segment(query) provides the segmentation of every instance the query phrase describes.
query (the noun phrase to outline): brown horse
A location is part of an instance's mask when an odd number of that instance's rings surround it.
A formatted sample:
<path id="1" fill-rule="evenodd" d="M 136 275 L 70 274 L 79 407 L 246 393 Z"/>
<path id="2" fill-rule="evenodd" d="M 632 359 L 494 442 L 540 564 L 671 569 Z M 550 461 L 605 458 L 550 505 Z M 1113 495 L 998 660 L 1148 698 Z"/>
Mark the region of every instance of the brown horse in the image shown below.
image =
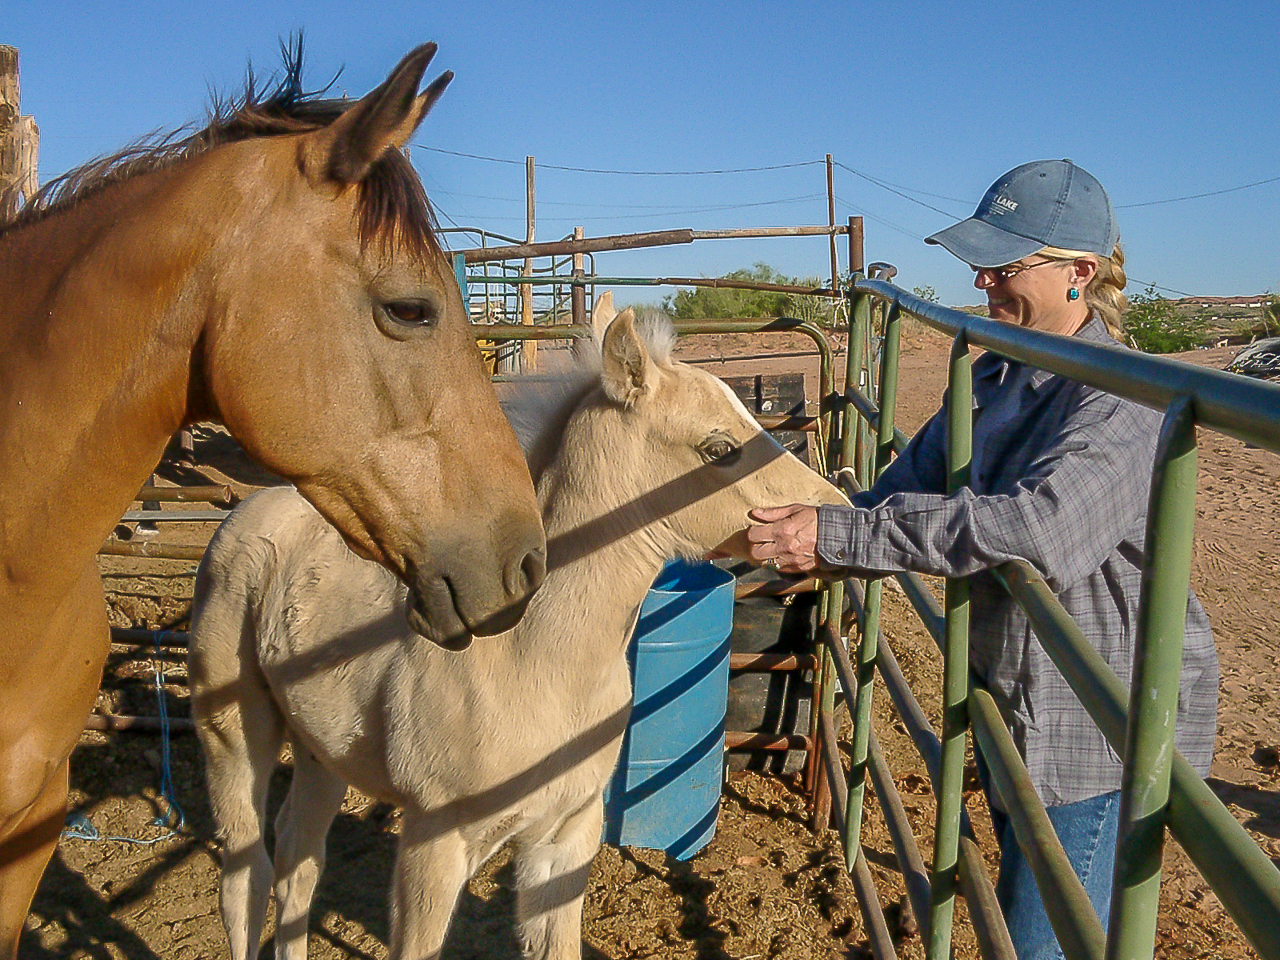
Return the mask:
<path id="1" fill-rule="evenodd" d="M 0 777 L 0 957 L 12 957 L 31 897 L 64 823 L 68 759 L 93 703 L 110 639 L 94 554 L 183 423 L 220 419 L 256 460 L 294 483 L 359 554 L 383 563 L 410 587 L 409 625 L 432 640 L 455 647 L 515 624 L 545 571 L 545 542 L 528 468 L 485 374 L 450 265 L 433 233 L 428 199 L 402 149 L 452 76 L 445 74 L 418 93 L 434 43 L 406 56 L 382 85 L 352 106 L 304 96 L 298 83 L 301 55 L 291 55 L 286 80 L 270 96 L 250 91 L 198 133 L 95 163 L 52 184 L 0 231 Z"/>

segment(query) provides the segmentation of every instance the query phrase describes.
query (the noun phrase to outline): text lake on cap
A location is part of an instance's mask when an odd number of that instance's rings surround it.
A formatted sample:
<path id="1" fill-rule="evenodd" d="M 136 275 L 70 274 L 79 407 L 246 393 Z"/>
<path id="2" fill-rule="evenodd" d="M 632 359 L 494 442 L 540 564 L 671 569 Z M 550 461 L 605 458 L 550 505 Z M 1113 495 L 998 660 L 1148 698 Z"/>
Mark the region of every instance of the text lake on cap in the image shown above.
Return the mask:
<path id="1" fill-rule="evenodd" d="M 1111 256 L 1120 234 L 1110 200 L 1098 180 L 1069 160 L 1037 160 L 1017 167 L 1000 177 L 986 192 L 973 216 L 926 238 L 926 243 L 938 244 L 971 266 L 994 267 L 1012 263 L 1047 246 Z"/>

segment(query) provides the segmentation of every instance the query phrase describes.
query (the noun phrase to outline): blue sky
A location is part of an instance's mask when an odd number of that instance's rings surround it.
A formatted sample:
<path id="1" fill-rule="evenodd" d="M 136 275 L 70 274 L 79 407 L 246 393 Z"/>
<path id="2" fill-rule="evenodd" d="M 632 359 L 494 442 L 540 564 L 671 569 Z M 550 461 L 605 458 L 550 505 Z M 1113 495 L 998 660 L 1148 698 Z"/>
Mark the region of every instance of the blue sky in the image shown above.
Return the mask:
<path id="1" fill-rule="evenodd" d="M 412 155 L 443 223 L 524 235 L 524 156 L 536 157 L 539 240 L 557 239 L 581 224 L 590 235 L 685 227 L 698 229 L 824 223 L 827 215 L 824 155 L 836 160 L 837 219 L 865 215 L 868 259 L 895 263 L 902 286 L 932 285 L 946 303 L 978 303 L 968 268 L 921 238 L 970 213 L 988 184 L 1010 167 L 1032 159 L 1069 157 L 1099 177 L 1117 207 L 1134 292 L 1150 281 L 1179 294 L 1234 295 L 1280 289 L 1280 67 L 1276 3 L 902 3 L 748 2 L 559 3 L 307 2 L 17 2 L 7 5 L 0 40 L 20 49 L 23 108 L 40 125 L 42 181 L 151 132 L 202 119 L 212 91 L 238 92 L 249 62 L 261 77 L 279 67 L 279 39 L 305 31 L 309 82 L 319 86 L 341 71 L 334 89 L 358 97 L 376 85 L 410 47 L 429 39 L 441 45 L 433 70 L 452 69 L 457 78 L 419 132 Z M 792 276 L 829 272 L 825 239 L 699 242 L 689 246 L 599 256 L 596 270 L 605 275 L 711 276 L 763 261 Z M 775 170 L 671 176 L 588 173 L 554 167 L 669 173 L 783 167 Z M 627 292 L 619 298 L 657 300 L 663 291 Z"/>

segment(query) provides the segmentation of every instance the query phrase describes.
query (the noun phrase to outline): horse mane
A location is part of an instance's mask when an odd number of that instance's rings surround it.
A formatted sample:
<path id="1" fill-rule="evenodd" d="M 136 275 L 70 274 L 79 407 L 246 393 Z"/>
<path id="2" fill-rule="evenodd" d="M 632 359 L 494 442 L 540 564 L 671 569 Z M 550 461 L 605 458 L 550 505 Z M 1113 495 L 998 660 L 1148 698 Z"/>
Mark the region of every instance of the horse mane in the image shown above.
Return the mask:
<path id="1" fill-rule="evenodd" d="M 601 344 L 604 330 L 596 329 L 592 338 L 575 341 L 573 353 L 574 365 L 564 372 L 547 376 L 509 381 L 501 395 L 501 404 L 524 452 L 535 484 L 558 453 L 563 435 L 569 421 L 586 399 L 598 392 L 602 370 Z M 636 331 L 647 348 L 651 359 L 661 368 L 670 369 L 673 363 L 672 353 L 677 337 L 673 324 L 666 314 L 650 308 L 637 310 Z"/>
<path id="2" fill-rule="evenodd" d="M 175 166 L 224 144 L 263 137 L 302 133 L 327 126 L 356 101 L 323 98 L 334 81 L 317 91 L 305 92 L 301 79 L 303 67 L 302 37 L 280 45 L 284 68 L 283 78 L 260 86 L 250 65 L 244 91 L 239 97 L 224 99 L 214 94 L 207 124 L 197 131 L 188 126 L 168 133 L 148 136 L 106 157 L 95 159 L 52 180 L 34 193 L 8 223 L 0 222 L 0 236 L 64 212 L 80 202 L 128 180 Z M 388 150 L 358 186 L 358 229 L 361 242 L 396 243 L 419 257 L 440 253 L 435 215 L 420 180 L 406 154 L 399 150 Z"/>

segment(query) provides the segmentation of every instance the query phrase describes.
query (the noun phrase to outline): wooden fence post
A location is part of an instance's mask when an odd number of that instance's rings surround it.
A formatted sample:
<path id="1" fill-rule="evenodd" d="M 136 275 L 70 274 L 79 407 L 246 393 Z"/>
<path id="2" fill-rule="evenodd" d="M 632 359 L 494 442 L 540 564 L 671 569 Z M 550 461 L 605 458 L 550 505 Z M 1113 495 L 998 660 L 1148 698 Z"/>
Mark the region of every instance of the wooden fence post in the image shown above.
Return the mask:
<path id="1" fill-rule="evenodd" d="M 33 117 L 20 115 L 19 52 L 17 48 L 0 44 L 0 223 L 11 218 L 21 206 L 23 201 L 34 194 L 38 185 L 38 154 L 39 132 Z"/>
<path id="2" fill-rule="evenodd" d="M 588 321 L 586 313 L 586 291 L 584 286 L 576 284 L 571 289 L 571 322 L 576 325 L 585 325 Z M 585 262 L 583 253 L 574 253 L 572 257 L 572 277 L 580 279 L 585 277 Z M 583 227 L 577 225 L 573 231 L 574 240 L 581 240 L 585 236 Z"/>
<path id="3" fill-rule="evenodd" d="M 526 160 L 527 243 L 533 243 L 535 238 L 535 173 L 534 158 L 529 155 Z M 533 340 L 524 340 L 521 345 L 521 373 L 535 373 L 537 368 L 537 343 Z M 533 299 L 533 287 L 529 284 L 521 284 L 521 324 L 531 326 L 534 322 Z M 533 270 L 533 262 L 531 258 L 526 258 L 523 265 L 523 274 L 531 277 Z"/>

